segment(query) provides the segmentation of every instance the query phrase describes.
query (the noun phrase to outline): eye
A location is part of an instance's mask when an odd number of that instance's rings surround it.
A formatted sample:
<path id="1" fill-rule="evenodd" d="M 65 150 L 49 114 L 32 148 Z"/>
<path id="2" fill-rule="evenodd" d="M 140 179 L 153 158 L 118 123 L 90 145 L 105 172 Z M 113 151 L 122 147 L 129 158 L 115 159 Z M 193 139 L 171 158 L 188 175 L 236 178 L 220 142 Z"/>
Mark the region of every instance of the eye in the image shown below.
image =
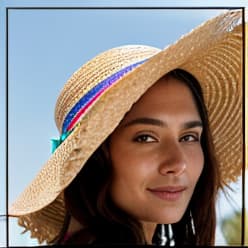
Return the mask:
<path id="1" fill-rule="evenodd" d="M 158 141 L 152 136 L 147 134 L 141 134 L 143 135 L 139 135 L 136 137 L 134 139 L 135 142 L 144 143 L 149 143 Z"/>
<path id="2" fill-rule="evenodd" d="M 182 142 L 198 142 L 199 140 L 199 136 L 196 134 L 190 134 L 186 135 L 183 135 L 185 136 L 181 137 L 179 141 Z"/>

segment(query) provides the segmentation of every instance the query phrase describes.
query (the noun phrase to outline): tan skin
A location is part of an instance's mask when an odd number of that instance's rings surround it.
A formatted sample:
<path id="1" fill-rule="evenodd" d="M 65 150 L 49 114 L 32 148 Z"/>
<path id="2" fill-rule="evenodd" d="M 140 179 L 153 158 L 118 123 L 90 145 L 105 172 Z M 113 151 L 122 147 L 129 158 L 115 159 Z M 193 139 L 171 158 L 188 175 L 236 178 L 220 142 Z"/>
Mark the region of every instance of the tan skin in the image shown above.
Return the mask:
<path id="1" fill-rule="evenodd" d="M 182 217 L 187 207 L 193 193 L 196 184 L 203 169 L 204 159 L 200 139 L 202 131 L 202 127 L 201 120 L 191 93 L 188 87 L 178 80 L 171 77 L 163 77 L 143 95 L 127 114 L 115 131 L 111 134 L 108 155 L 112 162 L 113 170 L 113 179 L 111 189 L 111 196 L 116 205 L 137 219 L 142 223 L 147 243 L 151 244 L 152 239 L 157 223 L 166 223 L 166 224 L 178 222 Z"/>
<path id="2" fill-rule="evenodd" d="M 165 76 L 153 85 L 134 105 L 111 135 L 110 139 L 109 150 L 104 146 L 108 158 L 111 160 L 113 169 L 113 179 L 110 193 L 115 204 L 141 222 L 147 243 L 151 245 L 153 236 L 157 223 L 162 223 L 166 224 L 178 222 L 182 217 L 187 207 L 203 168 L 204 161 L 203 152 L 200 143 L 200 139 L 202 131 L 201 120 L 191 93 L 188 87 L 177 79 Z M 68 232 L 73 232 L 81 228 L 80 224 L 72 219 Z"/>

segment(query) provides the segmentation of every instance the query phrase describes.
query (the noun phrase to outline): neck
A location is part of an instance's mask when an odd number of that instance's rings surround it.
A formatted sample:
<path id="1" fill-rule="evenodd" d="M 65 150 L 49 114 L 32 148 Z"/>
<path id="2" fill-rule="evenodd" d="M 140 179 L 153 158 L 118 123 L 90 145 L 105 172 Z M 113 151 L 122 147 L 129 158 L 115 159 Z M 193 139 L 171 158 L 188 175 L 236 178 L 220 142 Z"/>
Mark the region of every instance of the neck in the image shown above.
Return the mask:
<path id="1" fill-rule="evenodd" d="M 78 231 L 84 227 L 73 217 L 71 217 L 69 226 L 67 232 L 70 234 L 72 234 Z"/>
<path id="2" fill-rule="evenodd" d="M 142 222 L 143 229 L 145 237 L 147 244 L 150 244 L 148 245 L 152 244 L 152 240 L 157 224 L 152 222 Z"/>

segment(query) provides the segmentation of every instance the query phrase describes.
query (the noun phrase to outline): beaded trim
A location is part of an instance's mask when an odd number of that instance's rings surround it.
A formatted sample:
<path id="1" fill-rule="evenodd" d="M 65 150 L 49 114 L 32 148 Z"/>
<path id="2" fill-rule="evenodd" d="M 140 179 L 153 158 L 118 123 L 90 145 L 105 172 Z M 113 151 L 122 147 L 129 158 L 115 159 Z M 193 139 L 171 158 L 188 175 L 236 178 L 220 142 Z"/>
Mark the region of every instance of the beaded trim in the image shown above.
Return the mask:
<path id="1" fill-rule="evenodd" d="M 105 79 L 99 83 L 82 97 L 73 107 L 69 112 L 66 117 L 63 124 L 62 129 L 62 133 L 65 133 L 73 129 L 80 118 L 85 112 L 99 97 L 100 96 L 118 80 L 123 76 L 135 68 L 139 65 L 144 63 L 147 59 L 140 61 L 126 67 L 117 72 Z"/>

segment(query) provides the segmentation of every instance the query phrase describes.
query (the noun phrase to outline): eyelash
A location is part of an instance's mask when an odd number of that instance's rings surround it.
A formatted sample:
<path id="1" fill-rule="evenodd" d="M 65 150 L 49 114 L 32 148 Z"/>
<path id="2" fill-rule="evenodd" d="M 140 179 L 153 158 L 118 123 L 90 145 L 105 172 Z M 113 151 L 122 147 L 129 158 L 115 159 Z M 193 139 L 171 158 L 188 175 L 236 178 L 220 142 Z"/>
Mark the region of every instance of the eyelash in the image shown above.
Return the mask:
<path id="1" fill-rule="evenodd" d="M 140 135 L 139 135 L 133 139 L 133 141 L 141 143 L 150 143 L 155 142 L 158 140 L 151 135 L 149 134 L 142 134 Z M 188 134 L 184 136 L 179 139 L 179 142 L 199 142 L 200 139 L 199 138 L 197 134 L 193 135 L 194 134 Z M 185 138 L 188 139 L 188 138 L 192 138 L 194 140 L 185 140 Z M 147 139 L 148 139 L 150 138 L 153 140 L 151 141 L 147 141 Z"/>
<path id="2" fill-rule="evenodd" d="M 180 142 L 198 142 L 199 140 L 199 136 L 196 134 L 188 134 L 184 136 L 179 139 Z M 182 141 L 184 140 L 182 139 L 188 138 L 190 138 L 189 137 L 194 139 L 189 141 L 189 140 Z"/>
<path id="3" fill-rule="evenodd" d="M 155 142 L 158 140 L 151 135 L 149 134 L 141 134 L 137 136 L 133 139 L 133 141 L 141 143 L 150 143 Z M 147 141 L 142 139 L 144 138 L 148 139 L 146 138 L 150 138 L 153 140 L 151 141 Z"/>

